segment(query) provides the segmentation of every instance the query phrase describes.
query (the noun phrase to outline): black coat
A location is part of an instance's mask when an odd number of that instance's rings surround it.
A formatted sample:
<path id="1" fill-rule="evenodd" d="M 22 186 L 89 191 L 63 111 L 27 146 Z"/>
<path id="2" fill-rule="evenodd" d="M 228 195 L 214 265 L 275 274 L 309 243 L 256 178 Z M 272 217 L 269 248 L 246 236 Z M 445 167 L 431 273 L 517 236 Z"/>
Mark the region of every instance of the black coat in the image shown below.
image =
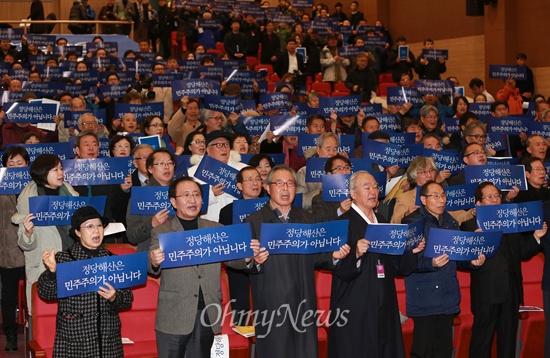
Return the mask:
<path id="1" fill-rule="evenodd" d="M 541 247 L 534 238 L 532 233 L 503 234 L 499 248 L 494 256 L 486 260 L 483 266 L 476 270 L 470 271 L 471 277 L 471 302 L 494 304 L 499 304 L 504 303 L 509 295 L 516 295 L 519 303 L 523 303 L 523 294 L 521 261 L 529 259 L 540 251 Z M 475 217 L 461 224 L 460 229 L 463 231 L 475 231 L 478 227 Z M 509 286 L 509 275 L 513 275 L 517 285 L 513 286 Z M 513 288 L 517 288 L 517 292 L 512 292 Z"/>
<path id="2" fill-rule="evenodd" d="M 288 72 L 289 62 L 289 58 L 288 51 L 283 51 L 285 52 L 280 53 L 275 63 L 274 68 L 274 72 L 281 78 Z M 298 66 L 298 70 L 303 74 L 306 70 L 303 57 L 298 53 L 296 53 L 297 62 Z"/>
<path id="3" fill-rule="evenodd" d="M 260 37 L 261 49 L 261 55 L 260 62 L 263 64 L 274 64 L 271 60 L 271 56 L 276 56 L 280 53 L 281 49 L 281 42 L 279 36 L 274 33 L 271 34 L 271 40 L 270 42 L 269 37 L 266 31 L 262 32 Z"/>
<path id="4" fill-rule="evenodd" d="M 122 309 L 130 307 L 133 299 L 133 293 L 128 289 L 119 289 L 113 302 L 104 299 L 95 292 L 58 299 L 58 312 L 56 322 L 56 332 L 53 357 L 101 357 L 106 358 L 110 357 L 117 358 L 123 357 L 123 349 L 121 339 L 121 326 L 118 312 Z M 38 295 L 45 300 L 57 300 L 57 283 L 56 274 L 46 270 L 40 276 L 38 282 Z M 58 263 L 89 259 L 88 255 L 84 251 L 80 243 L 76 243 L 69 250 L 56 253 L 55 258 Z M 99 246 L 99 257 L 110 256 L 111 252 Z"/>
<path id="5" fill-rule="evenodd" d="M 350 255 L 343 260 L 340 269 L 334 272 L 333 276 L 331 298 L 331 323 L 336 319 L 335 313 L 347 311 L 348 322 L 344 325 L 332 324 L 329 329 L 329 357 L 356 357 L 360 351 L 363 357 L 378 357 L 397 358 L 405 356 L 395 283 L 395 275 L 407 275 L 413 272 L 417 266 L 417 255 L 410 252 L 402 256 L 385 255 L 368 252 L 360 259 L 361 263 L 358 269 L 355 254 L 357 242 L 364 237 L 368 224 L 354 208 L 339 216 L 339 220 L 349 220 L 348 233 L 348 243 L 352 249 Z M 384 279 L 377 278 L 377 264 L 384 265 Z M 382 218 L 377 215 L 378 222 L 382 222 Z"/>
<path id="6" fill-rule="evenodd" d="M 318 358 L 318 351 L 317 328 L 316 324 L 311 324 L 317 318 L 309 319 L 303 314 L 309 310 L 315 312 L 317 308 L 314 273 L 315 268 L 330 269 L 334 268 L 332 253 L 308 255 L 271 255 L 263 265 L 263 273 L 255 275 L 250 275 L 254 307 L 254 311 L 261 312 L 265 320 L 257 319 L 255 323 L 258 356 L 265 358 L 297 357 L 304 358 Z M 250 215 L 245 221 L 251 223 L 253 238 L 259 240 L 261 235 L 261 227 L 263 223 L 282 223 L 267 203 L 261 210 Z M 292 206 L 289 219 L 289 223 L 314 223 L 313 217 L 309 213 Z M 298 318 L 294 322 L 294 326 L 288 318 L 288 314 Z M 278 309 L 281 315 L 277 314 Z"/>
<path id="7" fill-rule="evenodd" d="M 361 94 L 361 102 L 369 102 L 371 98 L 371 92 L 376 92 L 377 82 L 376 76 L 372 68 L 367 66 L 366 68 L 362 69 L 355 67 L 349 72 L 346 78 L 345 84 L 348 89 L 350 89 L 352 95 Z M 358 84 L 358 90 L 354 92 L 353 87 Z"/>

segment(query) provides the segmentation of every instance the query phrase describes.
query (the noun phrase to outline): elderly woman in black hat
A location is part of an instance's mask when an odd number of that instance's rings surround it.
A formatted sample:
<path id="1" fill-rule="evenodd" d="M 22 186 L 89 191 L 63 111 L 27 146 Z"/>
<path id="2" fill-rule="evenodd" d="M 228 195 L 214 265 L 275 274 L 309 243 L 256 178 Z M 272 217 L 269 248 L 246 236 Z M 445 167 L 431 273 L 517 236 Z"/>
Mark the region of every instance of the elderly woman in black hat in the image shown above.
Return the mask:
<path id="1" fill-rule="evenodd" d="M 121 339 L 121 327 L 118 311 L 131 306 L 133 295 L 129 289 L 115 289 L 109 284 L 105 282 L 105 287 L 100 287 L 99 291 L 59 299 L 53 357 L 123 357 L 123 349 Z M 67 262 L 113 255 L 101 246 L 104 235 L 104 229 L 108 224 L 108 219 L 101 216 L 95 208 L 87 206 L 75 211 L 71 219 L 70 235 L 79 240 L 67 250 L 56 253 L 53 248 L 50 252 L 47 248 L 42 254 L 42 258 L 47 270 L 40 275 L 38 282 L 38 295 L 45 300 L 57 300 L 57 284 L 56 269 L 57 263 Z"/>

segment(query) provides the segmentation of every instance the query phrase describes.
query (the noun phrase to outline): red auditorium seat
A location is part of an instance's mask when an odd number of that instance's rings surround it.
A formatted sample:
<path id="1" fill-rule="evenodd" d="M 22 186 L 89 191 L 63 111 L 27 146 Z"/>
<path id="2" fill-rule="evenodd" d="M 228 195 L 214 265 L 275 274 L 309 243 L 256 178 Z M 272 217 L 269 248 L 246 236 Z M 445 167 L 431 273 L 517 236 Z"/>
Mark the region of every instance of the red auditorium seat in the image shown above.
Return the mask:
<path id="1" fill-rule="evenodd" d="M 396 84 L 392 82 L 393 83 L 381 83 L 379 84 L 378 93 L 379 96 L 387 96 L 387 88 L 390 87 L 397 87 L 397 85 Z"/>
<path id="2" fill-rule="evenodd" d="M 315 91 L 320 93 L 322 92 L 326 94 L 326 96 L 330 96 L 330 95 L 332 91 L 330 83 L 326 82 L 313 82 L 311 86 L 311 89 Z"/>
<path id="3" fill-rule="evenodd" d="M 391 73 L 381 73 L 383 74 L 379 74 L 379 83 L 393 83 L 393 78 Z"/>
<path id="4" fill-rule="evenodd" d="M 335 82 L 334 85 L 334 91 L 343 92 L 348 92 L 349 94 L 350 90 L 345 86 L 345 82 Z"/>
<path id="5" fill-rule="evenodd" d="M 104 248 L 116 255 L 135 254 L 136 252 L 136 246 L 134 246 L 130 244 L 103 244 Z"/>
<path id="6" fill-rule="evenodd" d="M 222 53 L 226 52 L 225 51 L 224 44 L 223 42 L 216 42 L 216 49 L 220 51 Z"/>
<path id="7" fill-rule="evenodd" d="M 318 328 L 318 342 L 319 358 L 323 358 L 327 357 L 328 351 L 328 324 L 327 326 L 328 319 L 327 315 L 329 314 L 330 308 L 330 303 L 332 279 L 332 273 L 329 271 L 316 270 L 315 275 L 315 279 L 317 299 L 317 309 L 320 313 L 319 322 L 323 322 L 324 326 Z"/>
<path id="8" fill-rule="evenodd" d="M 249 340 L 245 337 L 238 334 L 232 330 L 233 323 L 230 317 L 223 319 L 222 334 L 227 334 L 229 339 L 230 351 L 230 358 L 250 358 L 250 347 Z M 221 274 L 222 302 L 222 307 L 224 308 L 224 312 L 231 312 L 230 305 L 229 286 L 228 279 L 226 271 L 222 269 Z M 229 305 L 229 309 L 225 310 L 226 305 Z"/>
<path id="9" fill-rule="evenodd" d="M 520 339 L 522 343 L 520 356 L 525 358 L 541 356 L 544 349 L 544 338 L 546 326 L 545 325 L 544 312 L 528 312 L 526 320 L 520 321 Z M 539 254 L 528 261 L 522 262 L 522 266 L 524 293 L 524 302 L 526 306 L 535 306 L 543 308 L 542 288 L 541 284 L 544 262 L 544 258 L 543 254 Z"/>

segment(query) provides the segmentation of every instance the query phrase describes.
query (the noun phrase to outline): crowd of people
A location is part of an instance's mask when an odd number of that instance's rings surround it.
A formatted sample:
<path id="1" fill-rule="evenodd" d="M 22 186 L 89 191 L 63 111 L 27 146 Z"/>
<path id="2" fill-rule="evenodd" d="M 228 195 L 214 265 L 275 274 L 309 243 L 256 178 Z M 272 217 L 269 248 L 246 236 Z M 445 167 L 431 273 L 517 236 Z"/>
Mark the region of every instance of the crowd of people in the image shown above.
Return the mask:
<path id="1" fill-rule="evenodd" d="M 41 129 L 32 124 L 7 121 L 5 110 L 0 111 L 3 168 L 29 167 L 31 181 L 18 195 L 1 195 L 0 277 L 2 284 L 2 326 L 7 338 L 6 351 L 17 351 L 17 324 L 15 320 L 18 281 L 25 277 L 29 309 L 31 286 L 38 281 L 38 293 L 46 300 L 56 299 L 56 264 L 109 255 L 102 242 L 128 242 L 149 253 L 149 273 L 161 277 L 156 327 L 158 352 L 160 357 L 209 357 L 213 338 L 221 329 L 213 304 L 221 304 L 220 263 L 173 269 L 161 269 L 165 257 L 158 240 L 159 234 L 233 225 L 233 201 L 269 197 L 268 203 L 245 220 L 252 226 L 254 257 L 226 262 L 232 307 L 236 313 L 254 311 L 268 316 L 254 320 L 258 357 L 318 357 L 317 327 L 305 313 L 316 311 L 314 269 L 331 270 L 333 275 L 328 346 L 329 357 L 406 357 L 451 357 L 453 353 L 452 320 L 460 311 L 460 293 L 456 270 L 470 270 L 473 323 L 469 357 L 489 357 L 496 333 L 498 357 L 515 356 L 519 305 L 523 303 L 521 263 L 549 246 L 546 223 L 534 232 L 504 235 L 495 257 L 480 256 L 470 261 L 451 261 L 446 254 L 430 259 L 423 255 L 432 228 L 479 232 L 475 209 L 447 211 L 446 188 L 467 183 L 465 174 L 441 170 L 432 157 L 416 156 L 408 167 L 372 165 L 368 171 L 354 169 L 350 157 L 361 158 L 364 138 L 390 144 L 391 132 L 365 109 L 377 100 L 378 74 L 390 73 L 397 86 L 411 88 L 415 78 L 439 81 L 447 70 L 444 58 L 400 57 L 398 47 L 408 45 L 404 35 L 393 39 L 380 21 L 367 23 L 356 1 L 349 3 L 349 14 L 339 2 L 332 13 L 322 3 L 305 12 L 282 0 L 276 8 L 256 1 L 229 13 L 213 4 L 203 6 L 159 0 L 157 7 L 140 1 L 108 0 L 97 18 L 110 20 L 133 19 L 139 51 L 127 50 L 123 56 L 101 45 L 92 51 L 58 51 L 71 43 L 59 36 L 56 45 L 41 49 L 24 35 L 19 49 L 0 37 L 0 61 L 7 63 L 2 79 L 6 103 L 48 98 L 69 109 L 52 117 L 50 127 Z M 469 111 L 471 103 L 490 102 L 490 117 L 523 116 L 531 121 L 550 122 L 550 103 L 535 90 L 532 72 L 526 65 L 527 56 L 520 52 L 512 63 L 526 68 L 526 80 L 505 79 L 502 89 L 492 96 L 478 77 L 468 82 L 474 96 L 422 94 L 421 106 L 410 103 L 384 105 L 384 114 L 393 115 L 401 133 L 414 133 L 415 143 L 429 149 L 456 151 L 466 166 L 486 165 L 489 157 L 519 157 L 526 170 L 527 189 L 502 192 L 491 182 L 480 183 L 475 192 L 475 206 L 550 200 L 547 175 L 549 138 L 536 134 L 501 135 L 505 147 L 496 150 L 489 144 L 486 118 Z M 121 356 L 119 310 L 131 306 L 131 290 L 116 290 L 108 284 L 98 292 L 60 299 L 54 356 Z M 202 95 L 174 98 L 171 87 L 146 81 L 157 75 L 183 74 L 188 79 L 204 79 L 196 67 L 185 67 L 195 59 L 203 66 L 223 66 L 223 60 L 237 60 L 240 70 L 252 70 L 247 58 L 271 67 L 278 77 L 272 92 L 289 93 L 295 105 L 273 110 L 262 98 L 266 76 L 252 80 L 251 89 L 219 79 L 222 96 L 252 101 L 254 108 L 226 113 L 208 108 Z M 348 242 L 332 253 L 308 255 L 272 255 L 258 243 L 264 223 L 312 223 L 349 220 Z M 24 144 L 70 142 L 78 159 L 101 159 L 100 142 L 109 141 L 108 157 L 132 157 L 135 170 L 122 184 L 73 186 L 66 182 L 61 159 L 53 154 L 40 154 L 32 162 Z M 36 226 L 28 198 L 46 196 L 107 196 L 104 215 L 87 206 L 73 214 L 70 226 Z M 371 253 L 366 226 L 378 223 L 408 224 L 424 218 L 424 238 L 415 249 L 401 256 Z M 262 134 L 251 134 L 245 117 L 284 115 L 292 117 L 305 108 L 305 134 L 316 135 L 316 145 L 299 153 L 300 135 L 277 135 L 267 126 Z M 364 107 L 352 115 L 325 114 L 319 106 L 321 95 L 306 86 L 319 75 L 334 88 L 343 82 L 350 95 L 359 95 Z M 195 176 L 205 155 L 237 170 L 236 185 L 243 197 L 234 197 L 222 183 L 208 186 L 208 210 L 201 213 L 203 182 Z M 339 202 L 324 202 L 321 183 L 308 181 L 306 161 L 310 158 L 325 158 L 325 175 L 349 174 L 349 197 Z M 131 214 L 129 204 L 135 186 L 166 186 L 175 215 L 165 208 L 152 215 Z M 394 277 L 404 275 L 407 294 L 406 316 L 415 321 L 412 352 L 404 350 Z M 165 113 L 138 118 L 138 113 L 116 114 L 117 103 L 141 105 L 160 102 Z M 96 16 L 86 0 L 76 1 L 71 10 L 71 19 L 90 20 Z M 100 87 L 121 85 L 129 82 L 128 91 L 117 98 L 101 95 Z M 64 88 L 52 96 L 29 90 L 37 82 Z M 104 228 L 111 222 L 123 222 L 126 232 L 104 238 Z M 103 33 L 129 34 L 127 24 L 103 26 Z M 150 73 L 133 73 L 125 58 L 150 67 Z M 74 34 L 89 34 L 92 29 L 85 22 L 70 27 Z M 158 136 L 158 146 L 135 143 L 140 136 Z M 443 121 L 454 117 L 460 126 L 458 132 L 449 132 Z M 342 135 L 354 138 L 350 152 L 341 150 Z M 393 186 L 380 193 L 377 171 Z M 171 52 L 171 32 L 176 32 L 181 51 Z M 234 324 L 251 324 L 250 316 L 235 314 Z M 364 46 L 373 35 L 384 39 L 382 46 Z M 347 47 L 361 47 L 353 56 L 338 52 Z M 97 72 L 97 84 L 86 81 L 85 76 Z M 550 291 L 543 290 L 546 309 L 550 306 Z M 101 323 L 89 321 L 91 311 L 101 317 Z M 434 49 L 434 40 L 425 39 L 424 49 Z M 77 121 L 66 126 L 73 112 L 79 114 Z M 106 118 L 98 118 L 96 109 L 105 109 Z M 187 176 L 177 175 L 181 165 L 186 166 Z M 273 154 L 282 154 L 282 162 L 276 164 Z M 68 85 L 83 85 L 76 94 Z M 459 87 L 457 76 L 446 77 Z M 302 194 L 300 204 L 293 201 L 298 193 Z M 63 74 L 55 77 L 55 68 L 61 68 Z M 98 35 L 92 42 L 104 43 Z"/>

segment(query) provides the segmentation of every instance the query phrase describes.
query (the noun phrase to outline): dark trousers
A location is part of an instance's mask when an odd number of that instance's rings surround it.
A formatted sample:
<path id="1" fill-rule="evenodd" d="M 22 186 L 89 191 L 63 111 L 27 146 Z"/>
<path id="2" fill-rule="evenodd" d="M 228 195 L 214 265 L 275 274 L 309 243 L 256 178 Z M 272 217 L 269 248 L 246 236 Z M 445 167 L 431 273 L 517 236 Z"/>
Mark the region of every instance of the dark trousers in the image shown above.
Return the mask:
<path id="1" fill-rule="evenodd" d="M 0 279 L 2 284 L 1 295 L 2 327 L 4 332 L 8 333 L 11 331 L 17 331 L 18 327 L 16 321 L 16 311 L 18 300 L 18 285 L 20 280 L 25 278 L 24 267 L 17 268 L 0 268 Z"/>
<path id="2" fill-rule="evenodd" d="M 453 349 L 453 338 L 452 331 L 454 315 L 448 315 L 443 314 L 420 317 L 413 317 L 414 326 L 412 347 L 410 357 L 435 358 L 451 358 Z"/>
<path id="3" fill-rule="evenodd" d="M 550 291 L 546 290 L 543 290 L 544 315 L 545 317 L 546 326 L 544 344 L 545 348 L 544 349 L 544 357 L 546 358 L 550 358 L 550 324 Z"/>
<path id="4" fill-rule="evenodd" d="M 193 330 L 190 334 L 184 335 L 175 335 L 157 331 L 156 332 L 157 347 L 159 358 L 181 358 L 185 357 L 187 352 L 187 357 L 200 358 L 210 358 L 211 349 L 214 339 L 214 334 L 210 325 L 206 312 L 202 315 L 203 310 L 198 309 Z M 201 325 L 201 314 L 203 319 L 208 326 Z"/>
<path id="5" fill-rule="evenodd" d="M 227 267 L 226 270 L 228 277 L 231 302 L 231 306 L 233 313 L 233 323 L 236 325 L 244 326 L 248 325 L 249 315 L 251 307 L 250 302 L 250 283 L 248 274 L 244 273 L 240 270 L 237 270 Z"/>
<path id="6" fill-rule="evenodd" d="M 496 332 L 497 338 L 497 357 L 502 358 L 507 357 L 514 358 L 516 351 L 516 343 L 518 323 L 518 314 L 519 304 L 517 283 L 511 275 L 508 280 L 510 289 L 505 302 L 498 304 L 481 303 L 472 301 L 471 307 L 474 318 L 472 329 L 472 337 L 470 342 L 469 353 L 469 358 L 490 358 L 493 340 Z"/>

